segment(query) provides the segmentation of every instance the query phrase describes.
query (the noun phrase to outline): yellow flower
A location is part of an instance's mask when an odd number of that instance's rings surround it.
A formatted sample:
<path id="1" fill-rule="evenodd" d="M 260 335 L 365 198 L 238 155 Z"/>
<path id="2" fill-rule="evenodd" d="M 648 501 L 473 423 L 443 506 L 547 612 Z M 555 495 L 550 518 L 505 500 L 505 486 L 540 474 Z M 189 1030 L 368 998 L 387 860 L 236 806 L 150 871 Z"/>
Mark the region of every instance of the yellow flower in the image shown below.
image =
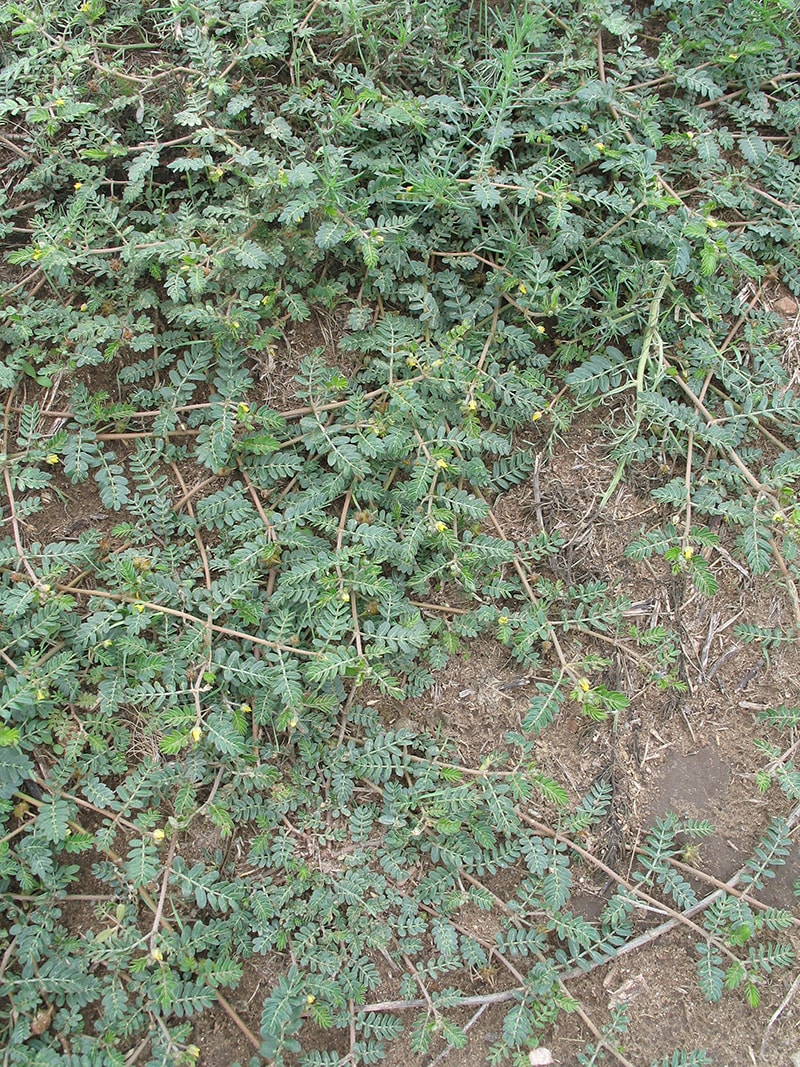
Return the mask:
<path id="1" fill-rule="evenodd" d="M 306 1003 L 309 1005 L 315 1003 L 316 999 L 315 995 L 309 994 L 306 997 Z"/>
<path id="2" fill-rule="evenodd" d="M 292 730 L 296 728 L 298 724 L 298 718 L 294 717 L 289 720 L 288 727 Z"/>
<path id="3" fill-rule="evenodd" d="M 436 530 L 442 534 L 448 528 L 446 524 L 442 521 L 436 521 Z"/>
<path id="4" fill-rule="evenodd" d="M 157 828 L 152 831 L 152 835 L 153 839 L 157 842 L 161 842 L 165 839 L 166 835 L 164 830 L 160 828 Z"/>
<path id="5" fill-rule="evenodd" d="M 589 680 L 585 677 L 578 680 L 577 685 L 579 689 L 586 693 L 590 690 L 591 684 Z"/>
<path id="6" fill-rule="evenodd" d="M 694 549 L 690 546 L 688 546 L 683 549 L 683 556 L 687 561 L 692 559 L 694 554 Z"/>
<path id="7" fill-rule="evenodd" d="M 506 625 L 509 621 L 509 617 L 505 615 L 500 615 L 497 622 L 501 625 Z"/>
<path id="8" fill-rule="evenodd" d="M 59 108 L 64 106 L 65 102 L 63 98 L 57 98 L 54 103 L 55 103 L 55 107 Z"/>
<path id="9" fill-rule="evenodd" d="M 435 462 L 438 469 L 444 470 L 448 470 L 448 463 L 444 459 L 440 458 Z"/>
<path id="10" fill-rule="evenodd" d="M 523 283 L 519 285 L 518 290 L 521 295 L 526 295 L 528 291 L 526 285 Z"/>
<path id="11" fill-rule="evenodd" d="M 59 464 L 59 456 L 54 453 L 48 453 L 46 457 L 45 462 L 51 465 Z"/>
<path id="12" fill-rule="evenodd" d="M 546 331 L 544 326 L 540 324 L 537 324 L 535 328 L 536 332 L 540 335 L 544 335 Z"/>
<path id="13" fill-rule="evenodd" d="M 476 400 L 470 400 L 467 405 L 468 410 L 472 412 L 476 411 L 478 406 Z"/>
<path id="14" fill-rule="evenodd" d="M 248 714 L 252 713 L 252 707 L 248 703 L 244 703 L 240 705 L 240 712 L 244 714 Z"/>
<path id="15" fill-rule="evenodd" d="M 543 411 L 535 411 L 532 416 L 532 421 L 539 421 L 543 416 Z"/>
<path id="16" fill-rule="evenodd" d="M 78 181 L 74 183 L 73 187 L 75 191 L 79 191 L 82 187 L 83 183 Z"/>
<path id="17" fill-rule="evenodd" d="M 159 962 L 163 961 L 163 954 L 159 948 L 153 949 L 151 954 L 154 961 Z"/>
<path id="18" fill-rule="evenodd" d="M 599 142 L 595 142 L 595 147 L 599 152 L 603 152 L 604 151 L 606 147 L 604 143 L 597 141 Z"/>
<path id="19" fill-rule="evenodd" d="M 191 738 L 194 743 L 198 743 L 201 739 L 203 735 L 203 732 L 200 726 L 197 725 L 191 729 Z"/>

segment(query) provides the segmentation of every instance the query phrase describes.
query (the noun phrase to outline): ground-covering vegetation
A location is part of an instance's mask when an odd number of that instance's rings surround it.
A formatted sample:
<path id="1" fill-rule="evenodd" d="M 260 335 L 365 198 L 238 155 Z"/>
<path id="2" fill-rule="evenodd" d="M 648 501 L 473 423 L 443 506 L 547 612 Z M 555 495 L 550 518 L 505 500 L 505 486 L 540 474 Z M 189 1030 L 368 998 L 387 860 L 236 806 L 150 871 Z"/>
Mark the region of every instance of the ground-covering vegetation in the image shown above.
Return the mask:
<path id="1" fill-rule="evenodd" d="M 599 1028 L 567 989 L 570 977 L 631 950 L 654 906 L 692 932 L 699 995 L 755 1004 L 771 975 L 794 964 L 791 911 L 757 906 L 758 890 L 788 854 L 800 784 L 786 749 L 799 712 L 781 705 L 764 717 L 765 768 L 752 789 L 770 793 L 774 816 L 738 881 L 702 909 L 682 861 L 711 825 L 675 815 L 660 820 L 618 870 L 591 851 L 611 795 L 601 779 L 582 797 L 537 764 L 538 739 L 559 714 L 581 715 L 611 731 L 631 700 L 602 674 L 612 650 L 630 656 L 645 689 L 683 692 L 677 635 L 632 625 L 629 601 L 605 582 L 565 583 L 549 569 L 561 539 L 544 528 L 515 539 L 497 516 L 498 500 L 545 467 L 576 418 L 599 413 L 615 468 L 598 505 L 602 509 L 635 468 L 658 505 L 627 550 L 631 561 L 662 559 L 703 598 L 716 592 L 713 552 L 723 532 L 741 569 L 776 580 L 788 607 L 780 627 L 741 626 L 739 638 L 774 650 L 798 640 L 800 406 L 774 340 L 779 319 L 749 295 L 777 282 L 799 294 L 800 27 L 793 0 L 659 0 L 648 7 L 607 0 L 490 4 L 316 0 L 93 0 L 69 5 L 41 1 L 2 6 L 0 233 L 3 239 L 0 617 L 0 1031 L 4 1065 L 191 1064 L 203 1055 L 193 1031 L 202 1013 L 223 1007 L 249 1037 L 256 1063 L 377 1064 L 405 1026 L 413 1055 L 468 1042 L 454 1009 L 490 1002 L 506 1005 L 487 1062 L 527 1064 L 563 1013 L 579 1013 L 586 1027 L 581 1063 L 626 1062 L 624 1007 Z M 532 681 L 527 713 L 479 765 L 464 765 L 453 739 L 386 720 L 384 702 L 424 696 L 446 662 L 478 634 L 492 634 Z M 253 1033 L 229 1001 L 253 961 L 271 976 Z M 575 867 L 601 865 L 612 885 L 598 918 L 573 906 Z M 711 1063 L 690 1036 L 663 1064 Z M 464 925 L 469 907 L 497 917 L 493 941 Z M 54 539 L 42 516 L 61 501 L 69 521 Z M 313 341 L 298 357 L 284 338 L 304 325 Z M 74 921 L 82 899 L 91 921 Z"/>

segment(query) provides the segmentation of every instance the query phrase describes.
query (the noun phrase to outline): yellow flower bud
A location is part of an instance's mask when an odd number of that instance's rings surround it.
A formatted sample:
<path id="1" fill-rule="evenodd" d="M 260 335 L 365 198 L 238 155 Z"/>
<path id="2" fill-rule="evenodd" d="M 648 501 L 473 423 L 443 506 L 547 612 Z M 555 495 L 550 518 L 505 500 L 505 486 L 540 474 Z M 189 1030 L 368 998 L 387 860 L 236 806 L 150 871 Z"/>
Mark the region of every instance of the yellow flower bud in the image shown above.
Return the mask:
<path id="1" fill-rule="evenodd" d="M 201 739 L 203 735 L 203 732 L 200 726 L 196 725 L 192 729 L 190 734 L 191 738 L 194 743 L 198 743 Z"/>
<path id="2" fill-rule="evenodd" d="M 163 954 L 160 949 L 154 948 L 151 954 L 153 961 L 159 962 L 163 961 Z"/>
<path id="3" fill-rule="evenodd" d="M 590 690 L 591 684 L 589 680 L 585 677 L 578 680 L 577 685 L 579 689 L 586 693 Z"/>

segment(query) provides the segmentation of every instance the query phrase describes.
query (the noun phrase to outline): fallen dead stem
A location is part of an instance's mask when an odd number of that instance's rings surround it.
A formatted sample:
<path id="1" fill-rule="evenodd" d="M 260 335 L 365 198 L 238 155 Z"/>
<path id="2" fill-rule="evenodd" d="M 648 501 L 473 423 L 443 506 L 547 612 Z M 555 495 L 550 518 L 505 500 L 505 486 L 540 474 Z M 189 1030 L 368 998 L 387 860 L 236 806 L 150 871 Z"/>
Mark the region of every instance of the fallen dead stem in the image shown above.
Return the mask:
<path id="1" fill-rule="evenodd" d="M 578 677 L 567 660 L 552 624 L 549 624 L 548 636 L 558 657 L 563 672 L 567 674 L 577 682 Z M 522 562 L 515 557 L 512 563 L 533 606 L 539 606 L 540 602 L 534 591 Z M 489 519 L 502 541 L 511 542 L 491 509 L 489 509 Z"/>
<path id="2" fill-rule="evenodd" d="M 565 845 L 592 866 L 600 870 L 614 882 L 629 893 L 655 908 L 670 915 L 675 924 L 682 924 L 705 941 L 712 943 L 721 953 L 732 961 L 738 963 L 738 957 L 723 943 L 697 924 L 683 912 L 678 911 L 668 904 L 652 896 L 620 875 L 596 856 L 584 849 L 570 838 L 544 823 L 538 821 L 518 810 L 520 819 L 539 833 Z"/>
<path id="3" fill-rule="evenodd" d="M 800 596 L 798 593 L 797 585 L 789 570 L 783 555 L 777 545 L 774 538 L 770 538 L 770 545 L 773 556 L 785 580 L 787 589 L 792 605 L 795 621 L 795 628 L 798 635 L 800 635 Z"/>
<path id="4" fill-rule="evenodd" d="M 738 468 L 750 486 L 757 492 L 762 494 L 774 502 L 778 506 L 777 498 L 768 488 L 758 481 L 733 447 L 720 444 L 720 447 Z M 676 371 L 673 378 L 693 405 L 706 421 L 708 425 L 715 425 L 717 421 L 701 400 Z"/>
<path id="5" fill-rule="evenodd" d="M 40 582 L 31 565 L 23 546 L 17 515 L 14 495 L 8 468 L 4 462 L 3 467 L 3 476 L 7 495 L 9 510 L 9 519 L 18 556 L 35 586 L 39 586 Z M 11 401 L 14 394 L 14 389 L 10 389 L 5 407 L 2 446 L 3 455 L 8 455 L 8 418 Z"/>
<path id="6" fill-rule="evenodd" d="M 361 1014 L 383 1012 L 411 1010 L 428 1006 L 428 1001 L 420 998 L 408 1000 L 389 1000 L 356 1006 L 356 1011 Z M 519 999 L 520 995 L 523 991 L 523 987 L 517 987 L 506 991 L 480 995 L 467 996 L 456 999 L 453 1004 L 457 1006 L 472 1006 L 497 1004 Z"/>
<path id="7" fill-rule="evenodd" d="M 199 525 L 194 521 L 194 534 L 203 567 L 206 589 L 210 592 L 212 587 L 212 583 L 208 558 L 205 546 L 199 531 Z M 194 511 L 186 484 L 175 462 L 170 462 L 170 467 L 174 474 L 179 484 L 183 494 L 182 499 L 186 502 L 187 511 L 191 519 L 195 519 Z"/>
<path id="8" fill-rule="evenodd" d="M 132 605 L 181 619 L 213 632 L 241 639 L 256 645 L 274 650 L 311 658 L 318 658 L 322 653 L 287 645 L 213 623 L 183 611 L 134 597 L 101 590 L 59 584 L 55 586 L 61 592 L 77 596 L 111 600 Z"/>

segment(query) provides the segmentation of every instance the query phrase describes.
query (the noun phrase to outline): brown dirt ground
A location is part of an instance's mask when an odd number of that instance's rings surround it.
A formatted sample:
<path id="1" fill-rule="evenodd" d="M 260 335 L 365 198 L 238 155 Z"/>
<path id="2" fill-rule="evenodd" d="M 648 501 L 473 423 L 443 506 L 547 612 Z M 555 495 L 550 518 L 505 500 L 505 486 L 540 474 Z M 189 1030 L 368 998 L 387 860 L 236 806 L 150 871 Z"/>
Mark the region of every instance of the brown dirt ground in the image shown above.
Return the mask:
<path id="1" fill-rule="evenodd" d="M 649 495 L 650 488 L 678 472 L 641 468 L 625 479 L 601 513 L 596 507 L 615 470 L 607 456 L 605 428 L 620 412 L 604 408 L 578 419 L 548 453 L 541 428 L 532 426 L 528 444 L 543 451 L 537 476 L 499 500 L 496 515 L 509 537 L 528 538 L 543 528 L 562 531 L 567 544 L 550 569 L 566 581 L 600 580 L 641 607 L 630 623 L 643 630 L 660 624 L 677 634 L 687 694 L 680 696 L 645 685 L 635 664 L 612 645 L 595 648 L 607 659 L 601 680 L 628 693 L 632 702 L 613 722 L 593 723 L 567 707 L 539 738 L 538 765 L 579 798 L 600 775 L 610 776 L 614 791 L 610 817 L 591 842 L 592 851 L 624 878 L 630 874 L 634 850 L 656 818 L 668 812 L 711 820 L 717 828 L 693 859 L 698 873 L 691 879 L 700 897 L 715 889 L 704 875 L 724 882 L 739 870 L 771 817 L 791 810 L 775 785 L 762 797 L 754 778 L 765 762 L 753 743 L 766 733 L 755 717 L 760 710 L 798 702 L 798 653 L 793 646 L 769 653 L 735 637 L 735 622 L 775 626 L 792 618 L 788 590 L 774 577 L 755 581 L 733 560 L 730 532 L 721 527 L 719 549 L 705 550 L 720 587 L 713 599 L 698 595 L 659 559 L 634 564 L 623 555 L 632 538 L 669 518 Z M 761 988 L 761 1006 L 751 1010 L 735 992 L 710 1005 L 700 996 L 694 973 L 694 934 L 681 926 L 566 985 L 597 1028 L 607 1023 L 612 1005 L 627 1004 L 630 1028 L 621 1041 L 628 1062 L 644 1067 L 678 1048 L 705 1048 L 717 1067 L 798 1067 L 800 1063 L 800 996 L 791 971 L 778 971 Z M 517 729 L 527 707 L 530 680 L 502 646 L 485 636 L 463 644 L 426 696 L 398 705 L 382 701 L 387 724 L 405 721 L 453 736 L 465 764 L 478 764 L 507 729 Z M 332 362 L 341 323 L 316 321 L 296 326 L 260 370 L 262 399 L 280 409 L 294 402 L 293 375 L 301 358 L 320 345 Z M 484 1067 L 488 1045 L 500 1033 L 505 1004 L 475 1014 L 465 1008 L 455 1020 L 470 1027 L 468 1048 L 457 1052 L 438 1047 L 425 1057 L 414 1056 L 402 1036 L 389 1051 L 385 1067 Z M 44 541 L 73 536 L 82 521 L 113 527 L 123 516 L 106 516 L 91 481 L 77 487 L 64 483 L 47 501 L 25 538 Z M 222 1007 L 203 1013 L 193 1031 L 203 1067 L 246 1065 L 254 1050 Z M 228 1000 L 256 1034 L 261 1003 L 276 979 L 283 961 L 257 958 L 246 969 L 244 980 Z M 572 1067 L 591 1035 L 577 1015 L 565 1015 L 545 1041 L 556 1066 Z M 791 885 L 800 877 L 800 847 L 795 842 L 789 862 L 758 899 L 800 913 Z M 800 377 L 800 319 L 796 303 L 778 291 L 771 300 L 787 318 L 784 349 L 792 377 Z M 588 915 L 596 914 L 610 889 L 602 871 L 579 866 L 580 902 Z M 465 912 L 461 920 L 491 940 L 497 919 Z M 319 1047 L 347 1050 L 346 1038 L 319 1034 Z M 513 892 L 508 872 L 491 885 L 498 894 Z M 478 993 L 502 987 L 503 975 L 487 976 Z M 88 902 L 72 919 L 90 925 L 94 909 Z M 208 842 L 197 841 L 186 846 L 198 855 Z"/>

